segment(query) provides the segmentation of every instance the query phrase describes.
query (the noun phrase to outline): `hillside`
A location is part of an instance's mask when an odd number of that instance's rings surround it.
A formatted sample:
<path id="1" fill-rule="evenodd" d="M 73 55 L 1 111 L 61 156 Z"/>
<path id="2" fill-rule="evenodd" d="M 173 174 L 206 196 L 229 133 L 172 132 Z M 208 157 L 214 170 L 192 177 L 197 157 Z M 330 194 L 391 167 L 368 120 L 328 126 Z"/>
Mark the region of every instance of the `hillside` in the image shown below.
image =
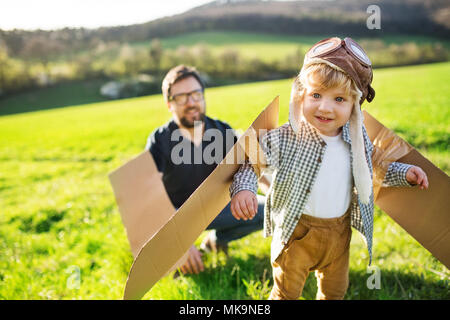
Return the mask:
<path id="1" fill-rule="evenodd" d="M 359 41 L 367 51 L 375 67 L 407 65 L 446 61 L 450 60 L 450 2 L 443 0 L 399 0 L 273 1 L 251 0 L 222 0 L 208 3 L 180 14 L 141 24 L 93 29 L 65 29 L 49 31 L 0 30 L 0 99 L 29 90 L 75 81 L 80 82 L 103 80 L 105 81 L 136 77 L 140 74 L 152 75 L 151 90 L 145 93 L 158 92 L 161 78 L 172 66 L 183 63 L 196 66 L 207 75 L 213 85 L 238 82 L 287 78 L 295 75 L 308 47 L 320 39 L 331 35 L 351 37 Z M 367 26 L 367 20 L 372 14 L 368 7 L 375 4 L 380 8 L 381 29 L 370 30 Z M 67 101 L 56 104 L 66 105 Z"/>
<path id="2" fill-rule="evenodd" d="M 324 34 L 337 32 L 362 36 L 363 35 L 377 36 L 385 34 L 406 34 L 429 35 L 450 38 L 450 2 L 443 0 L 430 1 L 408 0 L 347 0 L 325 1 L 267 1 L 255 0 L 229 1 L 215 1 L 188 11 L 182 14 L 160 19 L 139 25 L 113 28 L 102 28 L 96 31 L 105 39 L 120 39 L 125 40 L 130 37 L 163 37 L 195 31 L 216 30 L 238 30 L 303 35 Z M 369 30 L 366 26 L 366 21 L 369 15 L 366 11 L 369 6 L 374 4 L 380 6 L 382 26 L 380 30 Z"/>
<path id="3" fill-rule="evenodd" d="M 286 19 L 292 19 L 294 23 L 304 19 L 311 21 L 320 21 L 326 25 L 333 22 L 339 25 L 365 24 L 366 20 L 369 15 L 366 11 L 370 5 L 377 5 L 381 8 L 382 23 L 387 32 L 404 32 L 411 33 L 413 24 L 424 23 L 420 28 L 414 28 L 415 32 L 424 33 L 432 30 L 440 32 L 446 30 L 448 33 L 450 26 L 450 5 L 448 1 L 433 1 L 403 0 L 398 1 L 378 0 L 371 0 L 303 1 L 259 1 L 255 0 L 239 1 L 229 1 L 214 1 L 208 4 L 198 7 L 179 16 L 183 18 L 219 19 L 224 18 L 260 16 L 264 18 L 275 18 L 282 17 Z M 316 29 L 311 28 L 310 30 L 296 30 L 295 34 L 306 31 L 316 33 Z M 286 25 L 278 26 L 287 31 L 294 30 Z M 323 27 L 331 31 L 328 26 Z"/>

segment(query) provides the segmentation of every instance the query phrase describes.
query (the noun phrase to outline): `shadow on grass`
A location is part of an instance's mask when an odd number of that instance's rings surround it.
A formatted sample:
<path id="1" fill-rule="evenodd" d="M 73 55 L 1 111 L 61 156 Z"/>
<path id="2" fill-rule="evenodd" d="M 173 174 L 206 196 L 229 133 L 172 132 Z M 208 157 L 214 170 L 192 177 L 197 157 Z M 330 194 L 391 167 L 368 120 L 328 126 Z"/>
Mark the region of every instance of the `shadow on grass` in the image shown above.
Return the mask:
<path id="1" fill-rule="evenodd" d="M 212 265 L 199 275 L 189 275 L 195 283 L 197 296 L 203 299 L 229 299 L 233 300 L 238 299 L 267 299 L 273 286 L 272 271 L 269 257 L 265 257 L 250 255 L 244 259 L 239 257 L 219 258 L 215 255 L 212 259 L 218 261 L 212 261 Z M 450 294 L 448 288 L 449 280 L 429 281 L 423 275 L 419 276 L 408 272 L 380 269 L 379 288 L 369 289 L 368 284 L 376 284 L 371 277 L 374 273 L 367 273 L 362 270 L 350 270 L 349 275 L 350 281 L 348 290 L 345 297 L 346 300 L 383 300 L 438 299 L 445 300 L 450 299 Z M 312 271 L 306 281 L 301 299 L 314 300 L 317 290 L 317 281 Z"/>
<path id="2" fill-rule="evenodd" d="M 345 298 L 358 300 L 365 299 L 372 299 L 381 300 L 385 299 L 396 300 L 404 300 L 421 299 L 419 300 L 436 299 L 446 300 L 450 299 L 449 284 L 448 280 L 431 281 L 427 279 L 422 275 L 412 274 L 408 271 L 394 270 L 388 270 L 380 269 L 380 276 L 379 289 L 369 289 L 367 283 L 374 284 L 369 278 L 373 274 L 354 270 L 350 270 L 350 284 Z"/>
<path id="3" fill-rule="evenodd" d="M 110 99 L 103 97 L 100 93 L 100 87 L 109 80 L 99 79 L 57 84 L 53 86 L 39 89 L 35 89 L 0 98 L 0 116 L 60 108 L 106 101 L 110 101 Z M 213 82 L 208 84 L 208 87 L 231 85 L 250 82 L 247 80 L 217 79 Z M 158 92 L 149 92 L 145 95 L 161 94 L 159 90 Z"/>
<path id="4" fill-rule="evenodd" d="M 51 109 L 60 108 L 70 106 L 99 102 L 109 100 L 100 95 L 100 88 L 107 80 L 89 80 L 91 81 L 76 82 L 60 84 L 51 87 L 39 89 L 35 89 L 25 92 L 20 93 L 0 99 L 0 116 Z"/>

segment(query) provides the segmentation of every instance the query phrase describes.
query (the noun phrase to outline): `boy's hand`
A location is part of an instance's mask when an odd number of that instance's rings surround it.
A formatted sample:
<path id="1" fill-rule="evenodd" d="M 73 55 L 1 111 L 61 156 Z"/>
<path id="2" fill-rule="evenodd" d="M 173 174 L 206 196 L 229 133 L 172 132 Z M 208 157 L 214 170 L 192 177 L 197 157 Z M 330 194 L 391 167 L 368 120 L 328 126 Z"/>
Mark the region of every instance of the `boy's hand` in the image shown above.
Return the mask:
<path id="1" fill-rule="evenodd" d="M 409 183 L 419 185 L 421 189 L 427 189 L 429 185 L 428 183 L 428 179 L 426 174 L 421 168 L 416 166 L 411 166 L 413 167 L 409 168 L 406 174 L 406 178 Z"/>
<path id="2" fill-rule="evenodd" d="M 242 190 L 233 196 L 230 207 L 233 215 L 237 220 L 244 219 L 244 220 L 253 219 L 256 213 L 258 208 L 258 204 L 256 195 L 252 192 L 248 190 Z"/>

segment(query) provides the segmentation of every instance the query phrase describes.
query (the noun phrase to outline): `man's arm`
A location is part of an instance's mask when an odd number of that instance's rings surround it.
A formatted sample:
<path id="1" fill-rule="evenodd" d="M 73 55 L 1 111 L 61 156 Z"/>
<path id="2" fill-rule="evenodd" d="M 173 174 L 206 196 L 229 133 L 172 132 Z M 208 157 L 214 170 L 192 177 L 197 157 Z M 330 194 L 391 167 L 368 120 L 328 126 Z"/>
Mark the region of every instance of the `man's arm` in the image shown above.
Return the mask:
<path id="1" fill-rule="evenodd" d="M 166 168 L 166 160 L 164 155 L 162 143 L 159 138 L 158 129 L 157 129 L 149 135 L 145 148 L 145 150 L 149 151 L 152 156 L 154 160 L 158 170 L 161 174 L 161 178 Z"/>

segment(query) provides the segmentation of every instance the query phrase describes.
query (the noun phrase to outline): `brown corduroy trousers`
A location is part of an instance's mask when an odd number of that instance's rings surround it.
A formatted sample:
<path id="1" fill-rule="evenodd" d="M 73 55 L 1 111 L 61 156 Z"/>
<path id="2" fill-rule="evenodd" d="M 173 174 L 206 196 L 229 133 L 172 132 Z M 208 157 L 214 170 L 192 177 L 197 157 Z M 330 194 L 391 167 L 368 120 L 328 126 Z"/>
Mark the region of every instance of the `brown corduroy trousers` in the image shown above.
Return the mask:
<path id="1" fill-rule="evenodd" d="M 269 299 L 297 299 L 301 296 L 306 279 L 310 271 L 315 271 L 318 289 L 316 299 L 324 300 L 333 299 L 343 299 L 348 287 L 349 280 L 348 276 L 349 268 L 349 253 L 351 237 L 350 214 L 350 208 L 343 216 L 336 218 L 319 218 L 303 214 L 300 219 L 290 239 L 277 259 L 272 263 L 274 283 Z"/>

